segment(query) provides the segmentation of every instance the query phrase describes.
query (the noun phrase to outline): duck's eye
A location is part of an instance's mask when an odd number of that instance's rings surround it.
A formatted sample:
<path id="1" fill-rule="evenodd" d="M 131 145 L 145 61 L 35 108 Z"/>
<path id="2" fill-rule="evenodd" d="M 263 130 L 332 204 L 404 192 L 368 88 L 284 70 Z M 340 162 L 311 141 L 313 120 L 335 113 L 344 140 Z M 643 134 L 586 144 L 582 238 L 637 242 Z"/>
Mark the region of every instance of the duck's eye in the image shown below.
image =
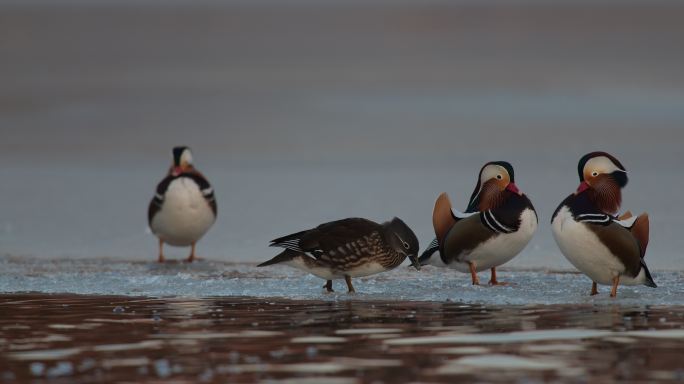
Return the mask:
<path id="1" fill-rule="evenodd" d="M 410 247 L 410 246 L 407 242 L 403 242 L 403 244 L 404 248 L 408 250 Z"/>
<path id="2" fill-rule="evenodd" d="M 596 171 L 595 171 L 590 174 L 594 177 L 597 177 L 598 176 L 598 172 Z"/>
<path id="3" fill-rule="evenodd" d="M 495 177 L 499 180 L 502 180 L 503 179 L 502 175 L 499 174 Z"/>

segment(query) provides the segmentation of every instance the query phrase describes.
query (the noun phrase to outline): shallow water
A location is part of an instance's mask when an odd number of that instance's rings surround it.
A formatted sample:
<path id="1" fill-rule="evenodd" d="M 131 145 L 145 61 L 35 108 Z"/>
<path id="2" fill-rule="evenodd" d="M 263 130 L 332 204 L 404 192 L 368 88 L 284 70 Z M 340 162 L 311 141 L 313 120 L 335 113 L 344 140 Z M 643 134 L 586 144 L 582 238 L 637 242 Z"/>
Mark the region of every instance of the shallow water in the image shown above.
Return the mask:
<path id="1" fill-rule="evenodd" d="M 684 307 L 636 305 L 551 305 L 500 306 L 445 302 L 363 301 L 352 299 L 302 301 L 270 298 L 227 297 L 198 299 L 28 294 L 8 294 L 0 296 L 0 378 L 7 382 L 47 378 L 54 382 L 116 381 L 145 382 L 161 379 L 183 382 L 287 382 L 346 383 L 410 381 L 419 382 L 452 382 L 456 380 L 475 380 L 479 382 L 589 382 L 619 380 L 656 382 L 684 380 L 680 358 L 684 343 Z"/>

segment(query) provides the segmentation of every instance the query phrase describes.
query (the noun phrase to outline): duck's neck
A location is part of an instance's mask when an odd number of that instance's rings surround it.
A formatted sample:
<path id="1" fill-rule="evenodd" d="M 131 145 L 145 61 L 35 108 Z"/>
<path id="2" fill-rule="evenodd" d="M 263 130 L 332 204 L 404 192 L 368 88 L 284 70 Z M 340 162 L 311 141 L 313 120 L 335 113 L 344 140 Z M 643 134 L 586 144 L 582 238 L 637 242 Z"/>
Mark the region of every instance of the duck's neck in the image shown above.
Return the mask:
<path id="1" fill-rule="evenodd" d="M 597 188 L 591 188 L 584 192 L 595 207 L 602 212 L 611 215 L 616 215 L 620 209 L 621 203 L 621 191 L 620 187 L 604 186 Z"/>

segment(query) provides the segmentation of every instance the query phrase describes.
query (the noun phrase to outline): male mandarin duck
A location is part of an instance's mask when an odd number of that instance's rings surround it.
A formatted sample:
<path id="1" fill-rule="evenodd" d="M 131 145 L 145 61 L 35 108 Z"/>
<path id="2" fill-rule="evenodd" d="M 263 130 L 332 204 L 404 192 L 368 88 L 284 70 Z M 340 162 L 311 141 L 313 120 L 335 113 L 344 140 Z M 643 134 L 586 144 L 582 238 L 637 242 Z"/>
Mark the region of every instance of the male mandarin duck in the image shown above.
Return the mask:
<path id="1" fill-rule="evenodd" d="M 604 152 L 593 152 L 581 157 L 578 166 L 580 184 L 577 190 L 560 203 L 553 216 L 551 222 L 554 237 L 561 251 L 570 262 L 593 281 L 591 295 L 598 294 L 597 284 L 612 285 L 610 296 L 616 297 L 618 284 L 631 285 L 642 284 L 651 287 L 657 287 L 644 261 L 645 254 L 649 239 L 649 219 L 646 213 L 634 218 L 629 212 L 617 217 L 621 204 L 621 189 L 626 186 L 628 179 L 625 167 L 613 156 Z"/>
<path id="2" fill-rule="evenodd" d="M 485 164 L 480 170 L 476 186 L 464 213 L 453 210 L 447 194 L 443 192 L 437 199 L 433 213 L 433 224 L 436 237 L 420 258 L 421 263 L 448 267 L 464 272 L 470 272 L 473 286 L 479 284 L 477 272 L 489 269 L 491 272 L 490 285 L 502 284 L 496 278 L 496 268 L 512 259 L 527 245 L 536 230 L 538 221 L 535 209 L 527 196 L 520 192 L 515 183 L 513 168 L 510 163 L 503 161 L 493 161 Z M 432 257 L 437 250 L 439 257 Z"/>
<path id="3" fill-rule="evenodd" d="M 196 259 L 195 250 L 197 241 L 206 233 L 216 220 L 217 212 L 217 206 L 213 189 L 207 179 L 193 167 L 192 153 L 188 147 L 181 146 L 173 148 L 173 162 L 166 176 L 157 186 L 156 193 L 149 205 L 148 212 L 148 223 L 151 230 L 159 239 L 159 263 L 164 262 L 163 247 L 164 243 L 174 246 L 191 246 L 191 254 L 186 261 L 191 262 Z"/>

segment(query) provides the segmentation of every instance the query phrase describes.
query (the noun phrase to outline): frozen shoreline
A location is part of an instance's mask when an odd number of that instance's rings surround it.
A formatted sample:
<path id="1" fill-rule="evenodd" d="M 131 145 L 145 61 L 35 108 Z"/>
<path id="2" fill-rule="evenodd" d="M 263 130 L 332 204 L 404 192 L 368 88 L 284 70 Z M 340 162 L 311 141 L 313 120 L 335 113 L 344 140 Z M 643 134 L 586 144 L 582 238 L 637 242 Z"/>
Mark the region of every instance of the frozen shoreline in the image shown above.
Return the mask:
<path id="1" fill-rule="evenodd" d="M 469 275 L 434 267 L 425 267 L 419 272 L 405 265 L 389 272 L 354 280 L 358 293 L 354 295 L 347 294 L 342 281 L 334 282 L 335 293 L 327 294 L 322 290 L 323 280 L 288 267 L 257 268 L 254 264 L 205 261 L 189 264 L 179 261 L 160 265 L 154 262 L 99 260 L 44 260 L 13 257 L 0 257 L 0 293 L 28 292 L 163 297 L 218 297 L 229 296 L 334 301 L 429 301 L 492 305 L 546 305 L 569 304 L 612 305 L 684 305 L 684 271 L 654 271 L 654 277 L 660 288 L 654 289 L 642 286 L 620 286 L 617 300 L 608 297 L 609 287 L 600 287 L 601 295 L 589 297 L 590 280 L 581 274 L 563 271 L 525 270 L 502 268 L 498 276 L 502 281 L 511 282 L 512 286 L 471 286 Z M 481 272 L 481 280 L 487 281 L 488 275 Z"/>

